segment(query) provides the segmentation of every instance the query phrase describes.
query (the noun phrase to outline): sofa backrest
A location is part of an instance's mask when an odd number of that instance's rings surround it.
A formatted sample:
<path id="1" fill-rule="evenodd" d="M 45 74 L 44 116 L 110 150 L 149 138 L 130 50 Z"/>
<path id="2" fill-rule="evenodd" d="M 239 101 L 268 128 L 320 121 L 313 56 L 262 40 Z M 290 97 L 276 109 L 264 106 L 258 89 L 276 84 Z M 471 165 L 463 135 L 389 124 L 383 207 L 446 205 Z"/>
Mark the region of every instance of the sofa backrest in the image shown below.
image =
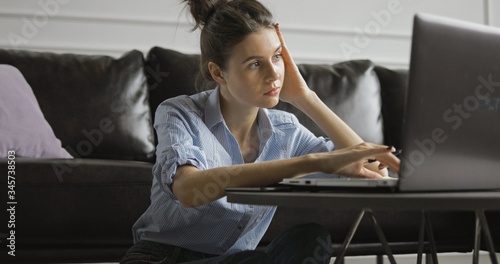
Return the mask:
<path id="1" fill-rule="evenodd" d="M 116 59 L 108 56 L 95 56 L 12 50 L 0 50 L 0 64 L 11 64 L 20 70 L 32 88 L 45 118 L 51 126 L 57 138 L 61 140 L 62 145 L 75 157 L 116 159 L 125 160 L 150 160 L 154 154 L 154 136 L 151 124 L 151 119 L 146 81 L 144 70 L 144 58 L 142 52 L 136 51 L 131 51 Z"/>
<path id="2" fill-rule="evenodd" d="M 330 65 L 308 64 L 300 64 L 298 68 L 311 89 L 315 91 L 329 107 L 333 110 L 365 140 L 376 143 L 384 143 L 400 147 L 402 122 L 406 92 L 407 73 L 405 70 L 395 71 L 374 65 L 370 60 L 355 60 Z M 199 55 L 185 54 L 172 50 L 154 46 L 148 53 L 146 63 L 146 68 L 150 93 L 150 102 L 153 118 L 155 109 L 164 99 L 183 94 L 193 94 L 197 92 L 196 86 L 199 61 Z M 280 101 L 276 108 L 294 113 L 301 123 L 317 135 L 325 135 L 313 121 L 290 105 Z M 197 86 L 203 86 L 199 82 Z"/>
<path id="3" fill-rule="evenodd" d="M 0 64 L 9 64 L 18 68 L 23 74 L 32 88 L 44 115 L 63 145 L 74 157 L 148 161 L 153 161 L 156 142 L 152 126 L 156 108 L 163 100 L 179 95 L 196 93 L 196 79 L 198 72 L 199 54 L 186 54 L 155 46 L 148 53 L 145 60 L 143 53 L 133 50 L 118 58 L 106 56 L 96 56 L 12 50 L 0 50 Z M 309 85 L 322 99 L 331 108 L 343 119 L 366 141 L 400 146 L 406 92 L 407 72 L 391 70 L 375 65 L 370 60 L 355 60 L 330 65 L 308 64 L 298 65 L 301 73 Z M 302 124 L 318 135 L 324 135 L 320 129 L 306 116 L 290 105 L 280 102 L 276 108 L 294 113 Z"/>

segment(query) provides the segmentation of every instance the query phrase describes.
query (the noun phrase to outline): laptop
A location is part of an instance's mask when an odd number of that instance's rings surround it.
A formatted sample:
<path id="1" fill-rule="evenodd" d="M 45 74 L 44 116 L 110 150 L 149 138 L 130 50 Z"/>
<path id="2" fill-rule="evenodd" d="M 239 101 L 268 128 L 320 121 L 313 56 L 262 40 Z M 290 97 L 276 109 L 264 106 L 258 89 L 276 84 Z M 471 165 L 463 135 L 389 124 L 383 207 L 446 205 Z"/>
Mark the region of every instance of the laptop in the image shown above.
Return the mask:
<path id="1" fill-rule="evenodd" d="M 500 29 L 427 14 L 416 14 L 414 19 L 409 80 L 403 135 L 400 173 L 395 179 L 377 180 L 351 178 L 333 179 L 316 179 L 304 178 L 283 180 L 282 184 L 296 186 L 349 187 L 384 187 L 399 191 L 447 191 L 500 189 Z"/>

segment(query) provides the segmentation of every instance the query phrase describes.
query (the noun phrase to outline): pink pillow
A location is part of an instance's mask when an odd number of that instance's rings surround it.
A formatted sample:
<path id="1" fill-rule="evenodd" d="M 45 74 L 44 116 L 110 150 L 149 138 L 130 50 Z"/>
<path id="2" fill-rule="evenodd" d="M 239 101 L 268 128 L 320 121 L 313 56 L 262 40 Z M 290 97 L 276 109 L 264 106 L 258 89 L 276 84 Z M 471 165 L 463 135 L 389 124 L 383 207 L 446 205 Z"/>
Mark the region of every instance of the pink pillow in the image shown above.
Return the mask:
<path id="1" fill-rule="evenodd" d="M 9 151 L 15 151 L 16 157 L 42 158 L 73 158 L 61 145 L 61 142 L 55 135 L 51 127 L 46 120 L 39 106 L 36 98 L 30 86 L 18 69 L 10 65 L 0 64 L 0 157 L 6 158 Z"/>

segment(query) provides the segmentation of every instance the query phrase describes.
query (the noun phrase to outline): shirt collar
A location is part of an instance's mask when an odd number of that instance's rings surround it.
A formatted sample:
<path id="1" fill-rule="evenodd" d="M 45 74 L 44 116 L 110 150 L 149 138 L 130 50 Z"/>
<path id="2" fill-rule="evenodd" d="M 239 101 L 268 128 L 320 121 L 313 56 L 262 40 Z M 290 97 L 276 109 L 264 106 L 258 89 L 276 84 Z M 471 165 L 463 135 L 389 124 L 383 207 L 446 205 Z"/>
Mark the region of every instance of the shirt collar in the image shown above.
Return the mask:
<path id="1" fill-rule="evenodd" d="M 223 122 L 223 117 L 220 109 L 219 98 L 219 87 L 216 87 L 211 93 L 208 98 L 208 99 L 205 104 L 205 122 L 208 128 L 210 129 L 217 124 L 221 122 Z"/>
<path id="2" fill-rule="evenodd" d="M 261 140 L 261 144 L 265 144 L 267 141 L 275 131 L 273 126 L 268 115 L 268 110 L 264 108 L 260 108 L 259 111 L 258 117 L 259 135 Z"/>

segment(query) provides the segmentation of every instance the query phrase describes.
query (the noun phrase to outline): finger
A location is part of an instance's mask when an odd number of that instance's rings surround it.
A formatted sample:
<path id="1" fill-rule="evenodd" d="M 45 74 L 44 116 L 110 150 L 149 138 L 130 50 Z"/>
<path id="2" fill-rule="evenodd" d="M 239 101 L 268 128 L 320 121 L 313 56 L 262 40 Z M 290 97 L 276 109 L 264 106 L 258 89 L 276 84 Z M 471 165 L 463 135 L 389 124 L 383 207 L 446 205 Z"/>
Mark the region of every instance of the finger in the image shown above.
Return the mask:
<path id="1" fill-rule="evenodd" d="M 354 150 L 354 158 L 358 161 L 364 160 L 367 159 L 368 163 L 372 163 L 376 161 L 377 161 L 377 156 L 381 156 L 381 155 L 390 153 L 393 149 L 392 147 L 383 146 L 381 145 L 369 144 L 365 145 L 363 142 L 357 149 Z"/>
<path id="2" fill-rule="evenodd" d="M 363 173 L 360 175 L 365 178 L 376 179 L 380 179 L 385 177 L 380 174 L 371 170 L 364 168 L 363 169 Z"/>
<path id="3" fill-rule="evenodd" d="M 388 166 L 382 163 L 380 163 L 378 167 L 379 170 L 382 170 L 388 168 Z"/>
<path id="4" fill-rule="evenodd" d="M 283 36 L 280 30 L 280 27 L 279 23 L 275 23 L 274 26 L 279 39 L 283 47 L 287 46 L 286 45 L 285 41 L 284 40 Z"/>
<path id="5" fill-rule="evenodd" d="M 280 30 L 280 26 L 279 23 L 275 23 L 274 26 L 279 39 L 282 46 L 282 56 L 288 61 L 292 63 L 294 63 L 293 59 L 290 54 L 287 47 L 286 43 L 282 34 Z"/>
<path id="6" fill-rule="evenodd" d="M 400 149 L 399 152 L 395 151 L 394 147 L 390 147 L 391 149 L 391 153 L 389 154 L 384 153 L 383 156 L 376 158 L 369 159 L 365 162 L 367 163 L 371 163 L 379 161 L 382 164 L 384 164 L 385 168 L 390 168 L 396 172 L 399 172 L 400 161 L 398 157 L 396 156 L 400 154 Z M 381 147 L 378 144 L 377 147 Z"/>
<path id="7" fill-rule="evenodd" d="M 389 168 L 397 173 L 399 173 L 400 161 L 401 160 L 397 157 L 391 154 L 387 154 L 385 155 L 381 155 L 376 158 L 380 161 L 380 162 L 384 164 Z"/>

